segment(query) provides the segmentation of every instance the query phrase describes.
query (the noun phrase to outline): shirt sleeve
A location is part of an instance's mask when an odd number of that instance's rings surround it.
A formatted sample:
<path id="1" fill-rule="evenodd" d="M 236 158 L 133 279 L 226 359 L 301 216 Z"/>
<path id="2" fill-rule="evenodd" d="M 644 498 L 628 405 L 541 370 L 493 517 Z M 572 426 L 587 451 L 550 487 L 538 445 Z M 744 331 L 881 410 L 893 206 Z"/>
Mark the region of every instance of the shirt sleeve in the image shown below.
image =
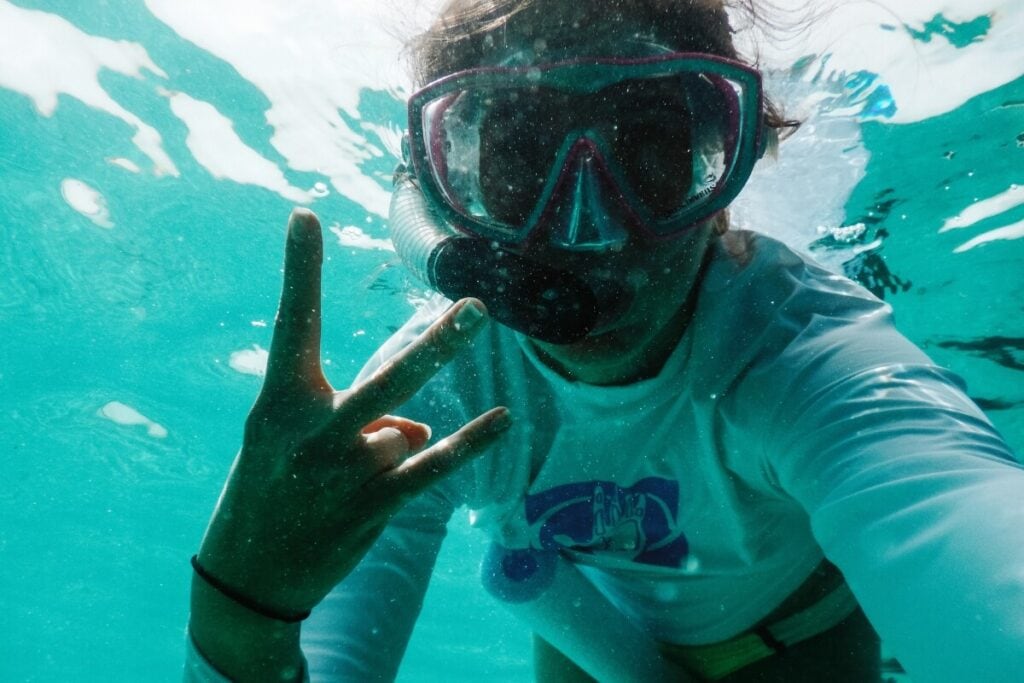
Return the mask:
<path id="1" fill-rule="evenodd" d="M 421 610 L 426 589 L 454 506 L 439 489 L 420 496 L 397 515 L 358 566 L 317 607 L 302 627 L 301 642 L 313 680 L 390 681 L 395 678 L 414 626 Z"/>
<path id="2" fill-rule="evenodd" d="M 823 374 L 834 371 L 812 365 L 781 393 L 787 397 L 767 428 L 766 469 L 776 485 L 808 511 L 814 535 L 829 559 L 840 567 L 868 617 L 912 677 L 923 681 L 1018 681 L 1024 656 L 1024 471 L 982 412 L 965 394 L 959 378 L 926 362 L 877 366 L 836 380 Z"/>

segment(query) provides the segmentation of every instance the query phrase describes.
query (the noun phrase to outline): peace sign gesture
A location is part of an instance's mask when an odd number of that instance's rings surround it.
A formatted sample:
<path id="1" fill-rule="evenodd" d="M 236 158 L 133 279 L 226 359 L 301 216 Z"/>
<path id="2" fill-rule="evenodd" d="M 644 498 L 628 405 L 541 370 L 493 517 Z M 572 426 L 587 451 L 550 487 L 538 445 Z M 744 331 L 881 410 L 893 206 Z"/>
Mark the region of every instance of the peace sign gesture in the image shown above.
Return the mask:
<path id="1" fill-rule="evenodd" d="M 313 607 L 355 567 L 396 511 L 412 497 L 481 452 L 506 429 L 510 421 L 505 408 L 492 409 L 422 452 L 430 436 L 429 426 L 391 415 L 465 346 L 487 319 L 481 302 L 469 299 L 458 302 L 420 337 L 359 386 L 347 391 L 335 391 L 323 374 L 320 361 L 322 240 L 319 222 L 310 211 L 296 209 L 289 220 L 283 289 L 270 350 L 265 382 L 246 423 L 242 445 L 207 530 L 198 558 L 202 568 L 231 590 L 276 614 L 299 614 Z M 196 588 L 194 583 L 192 631 L 202 647 L 211 630 L 210 620 L 196 628 Z"/>

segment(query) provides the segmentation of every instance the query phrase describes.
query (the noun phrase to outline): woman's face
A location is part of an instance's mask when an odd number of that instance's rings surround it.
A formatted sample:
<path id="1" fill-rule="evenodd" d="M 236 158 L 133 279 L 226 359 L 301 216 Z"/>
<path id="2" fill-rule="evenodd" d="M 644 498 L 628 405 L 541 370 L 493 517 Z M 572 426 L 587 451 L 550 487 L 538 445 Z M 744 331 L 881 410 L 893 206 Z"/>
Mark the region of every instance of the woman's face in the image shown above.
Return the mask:
<path id="1" fill-rule="evenodd" d="M 683 333 L 689 318 L 691 295 L 698 283 L 701 265 L 714 236 L 710 221 L 691 228 L 679 236 L 655 243 L 633 232 L 627 242 L 614 250 L 595 252 L 568 251 L 541 240 L 528 246 L 526 254 L 535 260 L 555 268 L 569 270 L 596 289 L 606 289 L 609 285 L 627 289 L 628 304 L 621 316 L 574 344 L 558 345 L 532 340 L 547 362 L 568 377 L 593 384 L 621 384 L 656 375 Z M 595 38 L 593 32 L 580 28 L 572 33 L 566 50 L 566 22 L 572 19 L 547 15 L 531 18 L 528 46 L 511 45 L 507 51 L 496 51 L 493 65 L 515 58 L 517 63 L 539 63 L 576 56 L 635 56 L 637 37 L 645 31 L 620 23 L 612 35 Z M 646 150 L 672 142 L 645 122 L 652 120 L 652 107 L 673 105 L 649 101 L 631 111 L 622 111 L 626 99 L 613 104 L 627 134 L 617 138 L 631 148 L 614 152 L 618 155 L 644 155 Z M 679 182 L 679 168 L 652 165 L 639 177 L 630 179 L 634 188 L 646 194 L 643 198 L 655 206 L 666 195 L 676 194 L 672 185 Z M 506 156 L 508 161 L 498 165 L 507 173 L 515 172 L 517 155 L 503 156 L 500 150 L 490 150 L 499 158 Z M 553 55 L 545 46 L 559 43 L 558 55 Z M 509 130 L 516 130 L 515 119 L 509 119 Z M 502 187 L 499 177 L 494 186 Z M 591 110 L 601 103 L 591 103 Z"/>

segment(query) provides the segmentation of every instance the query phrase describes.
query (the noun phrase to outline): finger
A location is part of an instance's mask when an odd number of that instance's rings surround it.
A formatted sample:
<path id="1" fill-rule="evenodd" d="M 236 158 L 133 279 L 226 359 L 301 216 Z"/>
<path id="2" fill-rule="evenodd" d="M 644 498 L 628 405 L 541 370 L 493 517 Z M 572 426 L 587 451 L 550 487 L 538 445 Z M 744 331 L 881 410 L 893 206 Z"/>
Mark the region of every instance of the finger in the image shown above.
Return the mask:
<path id="1" fill-rule="evenodd" d="M 486 309 L 477 299 L 463 299 L 452 307 L 404 350 L 388 361 L 363 383 L 353 389 L 339 409 L 338 422 L 342 425 L 363 425 L 402 405 L 461 350 L 466 347 L 486 319 Z"/>
<path id="2" fill-rule="evenodd" d="M 268 360 L 267 383 L 285 384 L 298 382 L 317 385 L 325 384 L 320 364 L 321 320 L 321 270 L 323 250 L 320 223 L 310 210 L 296 208 L 290 215 L 285 253 L 283 286 Z"/>
<path id="3" fill-rule="evenodd" d="M 409 445 L 409 451 L 415 452 L 423 448 L 431 436 L 431 430 L 428 425 L 399 417 L 387 415 L 365 426 L 360 432 L 364 435 L 369 435 L 379 430 L 387 428 L 395 429 L 402 433 Z"/>
<path id="4" fill-rule="evenodd" d="M 381 475 L 376 486 L 383 490 L 379 500 L 390 501 L 396 507 L 482 453 L 500 437 L 513 423 L 506 407 L 498 407 L 478 417 L 453 434 L 424 451 L 408 459 L 397 467 Z"/>

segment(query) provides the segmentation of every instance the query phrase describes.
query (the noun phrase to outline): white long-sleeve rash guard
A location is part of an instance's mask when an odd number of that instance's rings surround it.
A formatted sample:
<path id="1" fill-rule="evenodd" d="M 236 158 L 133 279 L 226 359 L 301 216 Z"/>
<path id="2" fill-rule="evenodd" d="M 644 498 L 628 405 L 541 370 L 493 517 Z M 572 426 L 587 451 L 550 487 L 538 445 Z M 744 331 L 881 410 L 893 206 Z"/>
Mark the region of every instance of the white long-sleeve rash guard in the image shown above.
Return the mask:
<path id="1" fill-rule="evenodd" d="M 526 338 L 494 324 L 420 392 L 401 414 L 430 424 L 440 437 L 494 405 L 508 405 L 516 423 L 496 447 L 403 511 L 357 569 L 315 611 L 302 634 L 313 677 L 389 681 L 397 671 L 450 516 L 458 506 L 469 506 L 472 522 L 494 540 L 482 573 L 490 592 L 533 619 L 530 624 L 601 680 L 643 676 L 635 658 L 622 666 L 629 648 L 613 646 L 642 636 L 685 645 L 715 642 L 739 634 L 765 616 L 804 581 L 824 555 L 840 568 L 870 620 L 916 681 L 1018 681 L 1024 657 L 1024 472 L 957 378 L 936 366 L 893 328 L 890 307 L 853 283 L 804 261 L 775 240 L 757 236 L 747 265 L 718 250 L 704 278 L 694 318 L 658 377 L 625 386 L 599 387 L 566 381 L 540 361 Z M 373 357 L 364 375 L 404 346 L 438 314 L 434 308 L 421 311 Z M 581 586 L 576 599 L 561 601 L 567 577 Z"/>

